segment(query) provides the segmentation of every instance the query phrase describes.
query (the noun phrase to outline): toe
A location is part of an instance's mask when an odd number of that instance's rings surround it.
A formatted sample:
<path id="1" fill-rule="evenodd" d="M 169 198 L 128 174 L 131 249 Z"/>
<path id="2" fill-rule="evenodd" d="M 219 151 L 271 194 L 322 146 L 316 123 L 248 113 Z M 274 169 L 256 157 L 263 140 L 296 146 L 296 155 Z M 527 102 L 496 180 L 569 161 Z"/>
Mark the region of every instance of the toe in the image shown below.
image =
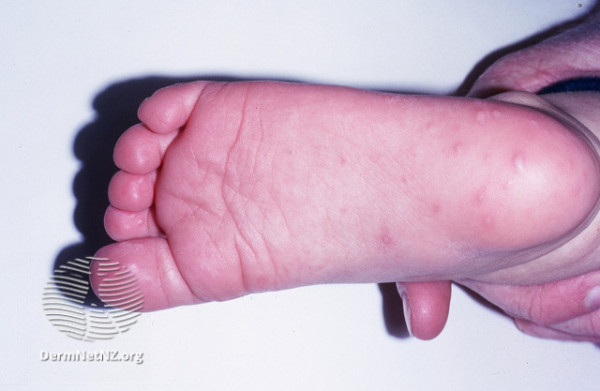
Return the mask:
<path id="1" fill-rule="evenodd" d="M 131 275 L 130 284 L 134 284 L 137 292 L 141 294 L 143 301 L 141 311 L 152 311 L 171 307 L 198 303 L 198 299 L 193 295 L 179 272 L 168 244 L 164 238 L 143 238 L 112 244 L 101 248 L 93 258 L 103 260 L 92 263 L 90 282 L 92 287 L 100 299 L 106 302 L 123 302 L 126 297 L 119 297 L 120 294 L 129 296 L 129 292 L 112 289 L 111 294 L 107 294 L 108 289 L 102 289 L 109 284 L 114 284 L 115 276 L 121 274 Z M 105 264 L 117 265 L 116 270 L 111 273 L 103 273 L 102 269 Z"/>
<path id="2" fill-rule="evenodd" d="M 130 174 L 123 171 L 118 171 L 113 177 L 109 185 L 108 193 L 110 204 L 116 208 L 124 211 L 135 212 L 139 212 L 149 208 L 152 204 L 154 196 L 154 185 L 156 176 L 156 172 L 143 175 Z"/>
<path id="3" fill-rule="evenodd" d="M 146 174 L 157 169 L 161 164 L 166 150 L 169 145 L 177 135 L 178 131 L 164 134 L 158 134 L 150 130 L 142 124 L 138 124 L 127 130 L 119 139 L 115 147 L 113 156 L 115 163 L 120 169 L 133 174 Z"/>
<path id="4" fill-rule="evenodd" d="M 137 238 L 152 237 L 156 237 L 162 234 L 156 223 L 154 215 L 153 209 L 148 209 L 138 212 L 129 212 L 117 209 L 111 206 L 109 206 L 106 212 L 104 222 L 106 231 L 113 240 L 120 241 Z"/>
<path id="5" fill-rule="evenodd" d="M 158 133 L 169 133 L 182 127 L 187 121 L 197 101 L 207 82 L 194 82 L 190 83 L 178 84 L 161 89 L 156 92 L 142 103 L 138 111 L 138 116 L 143 123 L 151 130 Z"/>

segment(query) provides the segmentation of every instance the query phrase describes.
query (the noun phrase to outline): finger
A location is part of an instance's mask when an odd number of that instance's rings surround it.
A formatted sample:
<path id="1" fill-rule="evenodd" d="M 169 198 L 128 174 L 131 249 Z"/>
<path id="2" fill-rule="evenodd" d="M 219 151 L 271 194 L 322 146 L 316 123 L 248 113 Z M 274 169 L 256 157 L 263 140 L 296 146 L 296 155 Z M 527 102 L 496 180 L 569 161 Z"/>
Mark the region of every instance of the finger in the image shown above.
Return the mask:
<path id="1" fill-rule="evenodd" d="M 528 335 L 540 338 L 571 341 L 600 342 L 600 334 L 597 327 L 600 325 L 600 317 L 596 315 L 592 316 L 584 316 L 585 322 L 590 325 L 594 324 L 596 328 L 595 331 L 588 329 L 587 331 L 583 329 L 575 330 L 571 327 L 564 329 L 560 325 L 552 327 L 542 326 L 527 320 L 521 319 L 515 319 L 515 324 L 519 330 Z M 587 319 L 592 317 L 595 319 Z"/>
<path id="2" fill-rule="evenodd" d="M 445 326 L 448 317 L 451 294 L 451 281 L 438 281 L 436 282 L 419 282 L 397 283 L 398 290 L 403 300 L 404 310 L 407 326 L 412 335 L 418 339 L 427 340 L 433 339 L 439 335 Z"/>
<path id="3" fill-rule="evenodd" d="M 519 91 L 536 92 L 549 85 L 560 81 L 585 76 L 600 76 L 600 13 L 597 12 L 572 29 L 564 31 L 538 44 L 510 54 L 502 58 L 490 66 L 473 85 L 467 96 L 486 97 L 504 91 Z"/>
<path id="4" fill-rule="evenodd" d="M 600 308 L 600 270 L 575 277 L 545 284 L 520 286 L 483 283 L 474 281 L 462 281 L 461 283 L 502 309 L 509 315 L 515 318 L 526 319 L 543 326 L 551 326 L 592 313 Z"/>
<path id="5" fill-rule="evenodd" d="M 600 310 L 567 321 L 559 324 L 553 325 L 552 329 L 565 333 L 584 340 L 593 341 L 600 341 Z"/>
<path id="6" fill-rule="evenodd" d="M 518 329 L 525 334 L 539 338 L 568 341 L 587 341 L 594 342 L 597 340 L 590 340 L 584 337 L 574 335 L 554 329 L 549 327 L 541 326 L 527 320 L 521 319 L 515 319 L 515 324 Z"/>

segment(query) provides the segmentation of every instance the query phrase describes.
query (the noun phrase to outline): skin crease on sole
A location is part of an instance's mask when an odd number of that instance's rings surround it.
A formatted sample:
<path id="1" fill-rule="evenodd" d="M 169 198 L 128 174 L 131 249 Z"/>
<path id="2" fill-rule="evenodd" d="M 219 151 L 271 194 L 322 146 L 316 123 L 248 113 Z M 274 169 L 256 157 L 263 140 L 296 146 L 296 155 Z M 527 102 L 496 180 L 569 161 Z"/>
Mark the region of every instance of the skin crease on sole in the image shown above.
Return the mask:
<path id="1" fill-rule="evenodd" d="M 249 293 L 329 282 L 372 282 L 453 278 L 487 274 L 530 260 L 526 250 L 546 251 L 583 224 L 599 198 L 600 184 L 592 181 L 599 162 L 587 143 L 556 119 L 537 110 L 513 104 L 469 99 L 391 95 L 337 87 L 266 83 L 209 84 L 198 82 L 162 89 L 140 107 L 142 125 L 129 129 L 115 148 L 115 161 L 122 170 L 111 183 L 106 224 L 108 233 L 122 242 L 101 249 L 96 256 L 116 260 L 135 274 L 145 298 L 144 311 L 238 297 Z M 102 281 L 91 278 L 95 289 Z M 524 213 L 532 218 L 522 222 Z"/>

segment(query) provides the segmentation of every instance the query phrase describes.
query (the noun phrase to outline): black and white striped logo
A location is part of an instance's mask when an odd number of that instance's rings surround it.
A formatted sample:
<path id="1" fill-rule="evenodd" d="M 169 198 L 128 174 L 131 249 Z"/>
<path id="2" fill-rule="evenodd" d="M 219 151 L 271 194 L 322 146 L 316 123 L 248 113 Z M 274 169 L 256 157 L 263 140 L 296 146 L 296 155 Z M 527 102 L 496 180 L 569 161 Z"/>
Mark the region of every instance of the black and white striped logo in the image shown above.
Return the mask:
<path id="1" fill-rule="evenodd" d="M 117 262 L 98 258 L 86 257 L 68 261 L 57 268 L 45 287 L 43 295 L 43 309 L 46 316 L 53 325 L 61 332 L 72 338 L 85 341 L 108 340 L 119 334 L 127 332 L 136 323 L 143 305 L 143 297 L 133 274 Z M 102 284 L 98 289 L 103 302 L 97 298 L 90 285 L 91 262 L 99 262 L 97 274 L 103 277 Z"/>

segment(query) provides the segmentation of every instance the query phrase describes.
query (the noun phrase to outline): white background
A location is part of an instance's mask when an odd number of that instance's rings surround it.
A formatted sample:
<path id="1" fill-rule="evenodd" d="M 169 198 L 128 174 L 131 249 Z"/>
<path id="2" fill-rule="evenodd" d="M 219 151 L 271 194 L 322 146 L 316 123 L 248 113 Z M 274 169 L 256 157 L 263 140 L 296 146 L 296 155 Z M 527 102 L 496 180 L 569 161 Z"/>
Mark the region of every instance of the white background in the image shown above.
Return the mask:
<path id="1" fill-rule="evenodd" d="M 600 348 L 590 344 L 546 341 L 524 336 L 505 318 L 455 288 L 449 323 L 441 336 L 430 343 L 393 335 L 394 322 L 387 317 L 378 285 L 319 286 L 251 296 L 225 303 L 215 303 L 142 315 L 132 330 L 108 342 L 87 343 L 68 338 L 49 323 L 42 310 L 42 292 L 57 259 L 72 255 L 86 235 L 100 227 L 103 195 L 111 142 L 132 120 L 133 111 L 145 94 L 166 83 L 165 78 L 201 77 L 264 78 L 340 84 L 376 89 L 447 94 L 455 90 L 479 61 L 488 54 L 583 13 L 593 5 L 587 0 L 503 1 L 320 1 L 12 1 L 0 2 L 0 160 L 0 250 L 3 257 L 0 290 L 0 388 L 15 390 L 105 390 L 109 389 L 232 390 L 437 390 L 589 390 L 600 384 Z M 144 352 L 144 363 L 42 362 L 40 353 L 86 351 Z"/>

